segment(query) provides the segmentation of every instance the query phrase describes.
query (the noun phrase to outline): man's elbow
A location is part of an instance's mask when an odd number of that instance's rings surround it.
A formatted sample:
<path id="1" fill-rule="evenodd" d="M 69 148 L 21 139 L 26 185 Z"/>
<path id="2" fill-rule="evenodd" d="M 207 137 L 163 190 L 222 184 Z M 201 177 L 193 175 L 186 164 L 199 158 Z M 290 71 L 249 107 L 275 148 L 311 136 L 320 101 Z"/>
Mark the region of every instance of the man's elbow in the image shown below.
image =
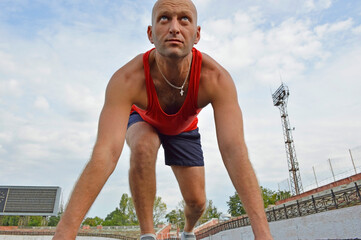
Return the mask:
<path id="1" fill-rule="evenodd" d="M 248 159 L 248 152 L 246 144 L 243 142 L 238 143 L 232 142 L 226 142 L 224 143 L 219 145 L 220 150 L 223 160 L 226 161 L 229 159 L 237 159 L 239 160 L 244 159 Z"/>
<path id="2" fill-rule="evenodd" d="M 104 168 L 111 173 L 113 172 L 116 166 L 122 151 L 122 148 L 119 146 L 111 146 L 100 144 L 97 143 L 94 147 L 92 156 L 91 161 L 95 161 L 94 162 L 104 166 L 102 167 Z"/>

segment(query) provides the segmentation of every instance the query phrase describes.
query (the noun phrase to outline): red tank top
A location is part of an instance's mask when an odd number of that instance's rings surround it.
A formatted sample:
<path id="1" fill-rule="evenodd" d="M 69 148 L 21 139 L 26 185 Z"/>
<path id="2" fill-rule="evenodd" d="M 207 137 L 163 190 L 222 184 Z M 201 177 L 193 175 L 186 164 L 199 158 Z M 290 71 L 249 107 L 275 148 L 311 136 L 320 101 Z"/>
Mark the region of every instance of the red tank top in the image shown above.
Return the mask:
<path id="1" fill-rule="evenodd" d="M 149 123 L 161 133 L 167 135 L 177 135 L 183 132 L 191 131 L 196 129 L 198 121 L 197 115 L 202 110 L 197 105 L 198 93 L 202 59 L 202 54 L 197 49 L 193 48 L 192 51 L 193 56 L 189 81 L 187 96 L 182 106 L 178 112 L 174 114 L 168 114 L 164 112 L 159 103 L 153 80 L 151 78 L 149 62 L 149 53 L 155 49 L 150 50 L 143 55 L 143 60 L 147 93 L 148 105 L 146 110 L 141 109 L 133 104 L 132 111 L 138 112 L 143 119 L 145 121 Z"/>

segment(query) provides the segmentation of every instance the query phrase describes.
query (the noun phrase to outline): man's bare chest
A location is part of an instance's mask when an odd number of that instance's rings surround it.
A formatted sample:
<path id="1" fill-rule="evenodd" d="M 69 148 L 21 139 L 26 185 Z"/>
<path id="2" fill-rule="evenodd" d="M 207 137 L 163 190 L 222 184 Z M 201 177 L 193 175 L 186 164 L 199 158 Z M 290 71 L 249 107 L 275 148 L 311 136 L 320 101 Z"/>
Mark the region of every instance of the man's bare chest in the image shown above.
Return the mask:
<path id="1" fill-rule="evenodd" d="M 157 99 L 158 101 L 160 106 L 165 113 L 170 114 L 176 114 L 182 107 L 183 106 L 188 95 L 188 81 L 185 85 L 183 89 L 179 89 L 173 88 L 174 87 L 168 85 L 164 82 L 162 82 L 163 78 L 159 80 L 155 80 L 153 81 L 156 93 L 156 95 L 152 97 Z M 182 93 L 181 95 L 181 90 L 183 90 Z"/>

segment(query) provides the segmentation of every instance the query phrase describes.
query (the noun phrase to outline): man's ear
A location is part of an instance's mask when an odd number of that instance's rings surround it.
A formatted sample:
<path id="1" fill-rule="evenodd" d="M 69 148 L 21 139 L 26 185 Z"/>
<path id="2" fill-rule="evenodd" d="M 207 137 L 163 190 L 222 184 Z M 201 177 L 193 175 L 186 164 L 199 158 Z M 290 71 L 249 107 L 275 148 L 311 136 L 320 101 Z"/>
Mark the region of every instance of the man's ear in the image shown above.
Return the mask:
<path id="1" fill-rule="evenodd" d="M 200 35 L 201 27 L 199 26 L 197 26 L 197 29 L 196 38 L 194 42 L 194 44 L 197 44 L 200 40 Z"/>
<path id="2" fill-rule="evenodd" d="M 153 38 L 152 35 L 152 26 L 149 25 L 147 29 L 147 33 L 149 41 L 153 44 L 154 44 Z"/>

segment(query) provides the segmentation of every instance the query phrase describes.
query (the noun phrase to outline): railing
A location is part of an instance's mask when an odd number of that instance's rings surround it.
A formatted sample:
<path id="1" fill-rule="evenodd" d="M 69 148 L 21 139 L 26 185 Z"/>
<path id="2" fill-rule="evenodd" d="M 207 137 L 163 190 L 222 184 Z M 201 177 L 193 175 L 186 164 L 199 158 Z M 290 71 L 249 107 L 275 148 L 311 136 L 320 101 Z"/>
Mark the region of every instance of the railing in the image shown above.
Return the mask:
<path id="1" fill-rule="evenodd" d="M 361 204 L 361 197 L 360 188 L 355 181 L 354 186 L 335 192 L 331 189 L 321 196 L 315 196 L 313 195 L 306 197 L 301 201 L 298 200 L 276 206 L 266 211 L 266 215 L 269 222 L 282 220 L 304 216 L 327 211 Z M 234 219 L 228 221 L 203 230 L 197 233 L 197 239 L 202 239 L 211 235 L 213 235 L 222 231 L 247 226 L 251 225 L 248 216 L 245 216 Z"/>

